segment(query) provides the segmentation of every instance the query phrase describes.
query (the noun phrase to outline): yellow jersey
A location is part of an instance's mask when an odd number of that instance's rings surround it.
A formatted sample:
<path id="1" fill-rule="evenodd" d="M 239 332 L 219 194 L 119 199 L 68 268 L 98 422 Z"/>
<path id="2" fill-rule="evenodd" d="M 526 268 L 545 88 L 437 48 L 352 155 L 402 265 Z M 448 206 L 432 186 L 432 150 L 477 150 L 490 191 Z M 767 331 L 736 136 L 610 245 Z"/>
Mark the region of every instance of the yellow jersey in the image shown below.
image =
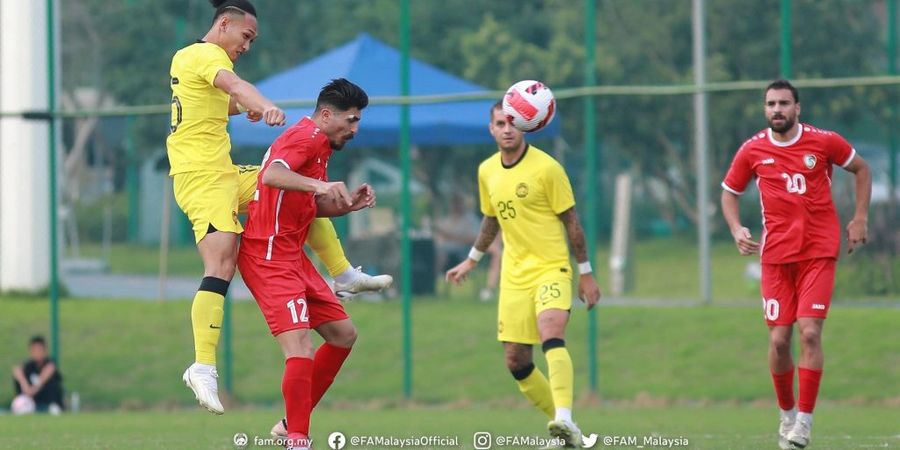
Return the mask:
<path id="1" fill-rule="evenodd" d="M 497 217 L 501 229 L 504 247 L 502 261 L 501 287 L 516 288 L 528 288 L 548 277 L 563 277 L 571 279 L 570 257 L 564 224 L 557 216 L 575 205 L 571 184 L 563 167 L 547 153 L 529 144 L 518 162 L 510 166 L 504 166 L 499 152 L 481 163 L 478 170 L 479 191 L 481 212 L 486 216 Z"/>
<path id="2" fill-rule="evenodd" d="M 230 95 L 214 86 L 214 81 L 220 69 L 233 72 L 233 64 L 224 49 L 213 43 L 197 42 L 178 51 L 172 59 L 170 74 L 170 83 L 173 94 L 172 101 L 170 132 L 166 144 L 171 167 L 170 175 L 201 170 L 222 172 L 232 170 L 230 137 L 227 132 L 228 114 Z"/>

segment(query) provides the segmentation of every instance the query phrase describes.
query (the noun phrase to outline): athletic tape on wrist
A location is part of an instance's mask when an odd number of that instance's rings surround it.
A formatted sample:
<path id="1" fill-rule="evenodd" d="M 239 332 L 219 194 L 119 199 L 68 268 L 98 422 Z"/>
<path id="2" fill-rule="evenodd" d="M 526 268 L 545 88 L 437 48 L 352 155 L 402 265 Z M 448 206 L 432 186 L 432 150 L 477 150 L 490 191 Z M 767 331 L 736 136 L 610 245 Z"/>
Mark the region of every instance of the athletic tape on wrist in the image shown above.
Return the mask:
<path id="1" fill-rule="evenodd" d="M 586 261 L 586 262 L 579 263 L 578 266 L 579 274 L 583 275 L 592 273 L 592 267 L 590 261 Z"/>

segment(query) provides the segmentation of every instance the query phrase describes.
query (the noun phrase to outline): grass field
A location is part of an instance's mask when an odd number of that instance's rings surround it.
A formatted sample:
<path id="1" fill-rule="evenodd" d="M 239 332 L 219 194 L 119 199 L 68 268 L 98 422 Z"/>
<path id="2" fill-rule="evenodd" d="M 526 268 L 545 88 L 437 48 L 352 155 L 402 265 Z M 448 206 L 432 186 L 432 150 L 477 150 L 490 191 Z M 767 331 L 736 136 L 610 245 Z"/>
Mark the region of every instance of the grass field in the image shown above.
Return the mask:
<path id="1" fill-rule="evenodd" d="M 626 296 L 661 300 L 670 299 L 686 299 L 693 300 L 699 298 L 699 281 L 698 248 L 692 237 L 650 239 L 636 243 L 634 250 L 634 289 Z M 731 242 L 719 241 L 713 243 L 711 254 L 713 296 L 714 302 L 721 304 L 734 304 L 759 297 L 758 282 L 746 279 L 744 274 L 748 263 L 757 259 L 739 256 Z M 866 293 L 885 289 L 880 285 L 886 282 L 881 268 L 857 254 L 840 261 L 835 292 L 836 303 L 860 300 L 888 302 L 898 304 L 896 296 L 890 298 Z M 110 247 L 109 270 L 114 273 L 156 275 L 159 269 L 159 248 L 125 244 L 117 244 Z M 189 246 L 173 248 L 169 252 L 168 273 L 173 276 L 186 276 L 199 278 L 202 273 L 202 266 L 195 248 Z M 608 278 L 608 248 L 601 247 L 595 260 L 601 283 Z M 82 255 L 86 257 L 98 257 L 102 254 L 99 246 L 86 244 L 82 246 Z M 900 258 L 893 265 L 894 278 L 900 277 Z"/>
<path id="2" fill-rule="evenodd" d="M 217 417 L 198 411 L 87 413 L 55 417 L 42 416 L 20 417 L 0 416 L 0 448 L 21 449 L 71 448 L 76 449 L 236 449 L 234 434 L 245 433 L 251 445 L 246 448 L 277 448 L 273 446 L 254 445 L 255 438 L 264 439 L 280 412 L 272 410 L 239 410 Z M 777 426 L 777 414 L 770 408 L 748 407 L 730 407 L 620 408 L 603 406 L 580 411 L 580 424 L 584 431 L 600 435 L 594 449 L 634 449 L 638 446 L 604 444 L 604 439 L 627 439 L 633 436 L 642 445 L 644 437 L 685 438 L 688 446 L 674 448 L 756 450 L 778 448 L 773 437 Z M 329 448 L 324 442 L 332 431 L 340 431 L 350 438 L 354 436 L 377 436 L 402 438 L 433 435 L 457 439 L 458 446 L 434 446 L 418 448 L 453 448 L 472 449 L 474 432 L 490 432 L 494 436 L 522 436 L 545 437 L 544 424 L 538 412 L 527 409 L 435 408 L 373 410 L 350 410 L 322 408 L 313 415 L 313 446 L 320 450 Z M 900 409 L 880 407 L 830 407 L 824 404 L 817 412 L 810 449 L 864 449 L 900 447 Z M 498 446 L 495 441 L 494 449 L 533 449 L 537 446 Z M 348 446 L 344 449 L 397 448 L 389 446 Z"/>
<path id="3" fill-rule="evenodd" d="M 598 312 L 599 397 L 605 401 L 655 405 L 773 402 L 766 364 L 766 330 L 755 301 L 749 307 L 601 307 Z M 84 405 L 96 408 L 188 407 L 192 401 L 179 376 L 192 357 L 188 301 L 165 302 L 90 300 L 66 300 L 61 303 L 61 363 L 68 391 L 79 391 Z M 523 402 L 503 363 L 501 347 L 495 340 L 495 305 L 476 301 L 420 299 L 413 306 L 413 401 L 426 405 L 517 406 Z M 900 357 L 896 343 L 900 341 L 900 309 L 833 308 L 825 330 L 826 372 L 822 385 L 823 399 L 848 404 L 897 404 Z M 383 303 L 349 302 L 348 309 L 360 331 L 359 342 L 325 403 L 388 406 L 402 404 L 401 305 L 396 301 Z M 282 357 L 254 302 L 238 302 L 233 313 L 234 373 L 234 404 L 280 405 L 279 382 L 283 365 Z M 47 301 L 0 297 L 0 371 L 24 358 L 27 336 L 47 331 Z M 587 314 L 580 308 L 574 312 L 566 343 L 575 362 L 577 391 L 587 406 Z M 0 405 L 11 399 L 10 385 L 0 383 Z"/>

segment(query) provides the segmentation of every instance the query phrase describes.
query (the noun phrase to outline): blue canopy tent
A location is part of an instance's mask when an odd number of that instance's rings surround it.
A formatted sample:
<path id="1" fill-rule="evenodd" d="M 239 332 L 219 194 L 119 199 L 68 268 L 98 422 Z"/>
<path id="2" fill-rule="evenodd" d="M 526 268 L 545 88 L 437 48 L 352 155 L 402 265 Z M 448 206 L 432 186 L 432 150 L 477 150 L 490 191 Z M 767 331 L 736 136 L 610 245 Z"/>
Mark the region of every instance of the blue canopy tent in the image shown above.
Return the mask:
<path id="1" fill-rule="evenodd" d="M 321 87 L 332 79 L 344 77 L 361 86 L 371 96 L 400 96 L 400 51 L 362 32 L 353 40 L 314 59 L 256 83 L 262 94 L 275 101 L 286 100 L 315 100 Z M 489 108 L 495 102 L 488 100 L 412 105 L 410 109 L 411 143 L 418 146 L 466 144 L 494 144 L 487 129 Z M 350 145 L 372 147 L 395 147 L 399 145 L 400 125 L 400 107 L 396 105 L 375 105 L 365 109 L 359 133 Z M 410 91 L 412 96 L 440 94 L 483 92 L 488 89 L 452 75 L 415 59 L 410 59 Z M 232 144 L 267 146 L 285 129 L 239 119 L 231 121 L 230 131 Z M 292 124 L 313 112 L 311 107 L 286 110 L 288 124 Z M 554 120 L 547 128 L 535 134 L 532 138 L 553 137 L 559 134 L 559 120 Z"/>

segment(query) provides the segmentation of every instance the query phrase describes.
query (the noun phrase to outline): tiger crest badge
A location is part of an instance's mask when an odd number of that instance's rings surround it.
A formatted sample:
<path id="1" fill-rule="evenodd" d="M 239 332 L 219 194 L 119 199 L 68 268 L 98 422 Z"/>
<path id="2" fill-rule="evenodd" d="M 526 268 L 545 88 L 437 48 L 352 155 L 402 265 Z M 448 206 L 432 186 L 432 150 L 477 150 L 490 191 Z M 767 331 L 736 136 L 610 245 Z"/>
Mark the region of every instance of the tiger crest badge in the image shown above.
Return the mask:
<path id="1" fill-rule="evenodd" d="M 528 194 L 529 189 L 528 188 L 527 184 L 523 182 L 522 182 L 517 185 L 516 189 L 516 193 L 517 197 L 521 198 L 525 198 Z"/>

